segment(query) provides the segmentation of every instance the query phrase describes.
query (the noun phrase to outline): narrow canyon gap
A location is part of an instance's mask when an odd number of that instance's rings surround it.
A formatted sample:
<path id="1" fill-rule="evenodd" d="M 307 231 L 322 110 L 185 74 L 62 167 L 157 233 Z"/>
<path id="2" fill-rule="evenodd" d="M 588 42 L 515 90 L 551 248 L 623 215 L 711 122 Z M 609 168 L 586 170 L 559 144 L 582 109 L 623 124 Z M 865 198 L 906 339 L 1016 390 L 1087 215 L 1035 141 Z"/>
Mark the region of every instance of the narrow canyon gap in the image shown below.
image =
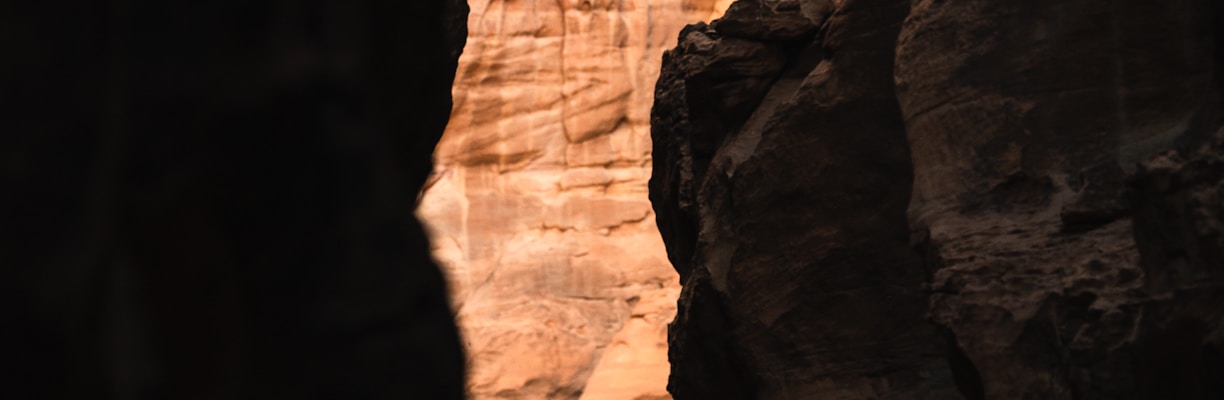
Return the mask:
<path id="1" fill-rule="evenodd" d="M 6 398 L 199 399 L 465 398 L 660 399 L 1218 399 L 1224 397 L 1224 10 L 1219 1 L 757 0 L 719 1 L 485 1 L 468 8 L 459 0 L 308 2 L 221 1 L 186 5 L 130 0 L 76 6 L 15 2 L 0 7 L 0 269 L 0 310 L 8 335 L 0 355 L 0 393 Z M 432 249 L 411 211 L 423 186 L 420 215 L 431 218 Z M 472 25 L 468 59 L 460 61 L 466 22 Z M 450 277 L 451 299 L 431 251 Z M 466 337 L 465 361 L 452 308 Z"/>
<path id="2" fill-rule="evenodd" d="M 435 153 L 436 167 L 417 213 L 430 229 L 435 254 L 447 274 L 469 358 L 469 394 L 476 399 L 498 398 L 611 400 L 667 398 L 666 324 L 672 319 L 679 286 L 655 226 L 646 186 L 650 171 L 649 110 L 663 50 L 674 45 L 676 34 L 685 24 L 717 17 L 730 1 L 703 0 L 477 1 L 471 3 L 468 41 L 458 69 L 454 90 L 455 106 L 448 128 Z"/>

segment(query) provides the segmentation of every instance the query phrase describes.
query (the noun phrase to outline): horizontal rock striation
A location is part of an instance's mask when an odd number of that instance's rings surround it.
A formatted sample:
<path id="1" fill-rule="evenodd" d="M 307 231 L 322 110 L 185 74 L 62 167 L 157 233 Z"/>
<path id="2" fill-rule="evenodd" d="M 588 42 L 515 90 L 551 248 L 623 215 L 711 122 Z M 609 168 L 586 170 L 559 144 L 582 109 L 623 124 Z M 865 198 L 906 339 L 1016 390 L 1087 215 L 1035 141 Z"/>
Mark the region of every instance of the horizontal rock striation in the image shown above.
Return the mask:
<path id="1" fill-rule="evenodd" d="M 688 22 L 707 20 L 720 10 L 716 0 L 473 1 L 468 45 L 460 61 L 454 90 L 456 102 L 448 128 L 436 151 L 437 167 L 417 213 L 429 225 L 436 255 L 448 275 L 471 364 L 469 392 L 476 399 L 496 398 L 613 400 L 666 397 L 666 323 L 672 318 L 679 288 L 674 271 L 667 264 L 647 197 L 650 149 L 648 115 L 662 51 L 674 45 L 674 33 Z"/>
<path id="2" fill-rule="evenodd" d="M 1224 281 L 1220 164 L 1224 54 L 1223 8 L 1212 1 L 1125 2 L 845 1 L 739 0 L 720 21 L 685 28 L 676 49 L 666 53 L 652 118 L 655 159 L 651 195 L 668 253 L 683 282 L 679 313 L 670 330 L 672 374 L 669 388 L 677 399 L 700 399 L 727 392 L 738 398 L 1217 398 L 1221 395 Z"/>

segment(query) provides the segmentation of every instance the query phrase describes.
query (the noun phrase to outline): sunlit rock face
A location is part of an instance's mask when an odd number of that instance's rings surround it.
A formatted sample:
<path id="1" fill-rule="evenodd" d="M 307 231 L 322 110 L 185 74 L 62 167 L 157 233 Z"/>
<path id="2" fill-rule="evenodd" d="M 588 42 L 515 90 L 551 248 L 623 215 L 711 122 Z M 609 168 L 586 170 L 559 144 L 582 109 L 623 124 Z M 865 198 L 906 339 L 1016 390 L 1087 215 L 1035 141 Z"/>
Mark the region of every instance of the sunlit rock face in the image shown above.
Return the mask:
<path id="1" fill-rule="evenodd" d="M 667 398 L 666 324 L 673 318 L 679 287 L 660 240 L 647 194 L 650 161 L 649 112 L 663 49 L 673 46 L 682 25 L 718 16 L 730 0 L 581 0 L 472 1 L 468 43 L 457 73 L 454 110 L 448 129 L 437 149 L 435 173 L 422 198 L 418 213 L 431 229 L 435 255 L 447 271 L 470 362 L 469 391 L 473 398 L 640 399 Z"/>

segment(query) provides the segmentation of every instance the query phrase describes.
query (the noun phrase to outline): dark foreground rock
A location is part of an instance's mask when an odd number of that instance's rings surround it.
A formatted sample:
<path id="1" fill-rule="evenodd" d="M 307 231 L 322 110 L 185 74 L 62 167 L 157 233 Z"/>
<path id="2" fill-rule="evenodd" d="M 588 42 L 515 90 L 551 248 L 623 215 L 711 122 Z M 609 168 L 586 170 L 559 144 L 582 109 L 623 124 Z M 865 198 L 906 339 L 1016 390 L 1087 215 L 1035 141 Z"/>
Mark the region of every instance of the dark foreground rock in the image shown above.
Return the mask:
<path id="1" fill-rule="evenodd" d="M 0 232 L 0 304 L 4 326 L 0 398 L 224 399 L 361 398 L 457 399 L 463 396 L 463 359 L 441 277 L 410 206 L 430 170 L 430 154 L 449 116 L 451 82 L 465 35 L 466 7 L 461 1 L 264 2 L 236 1 L 172 4 L 149 0 L 68 5 L 36 3 L 7 4 L 0 13 Z"/>
<path id="2" fill-rule="evenodd" d="M 670 331 L 672 374 L 669 388 L 677 399 L 752 398 L 856 399 L 873 398 L 942 399 L 957 393 L 937 329 L 923 319 L 926 300 L 921 259 L 911 250 L 905 212 L 912 178 L 904 124 L 893 90 L 893 48 L 910 4 L 896 0 L 849 1 L 827 19 L 807 20 L 809 29 L 750 30 L 740 25 L 756 23 L 755 13 L 732 12 L 711 27 L 696 25 L 682 32 L 679 47 L 666 56 L 654 107 L 655 174 L 650 186 L 661 229 L 684 286 L 678 317 Z M 799 17 L 770 17 L 758 21 L 792 23 Z M 735 26 L 734 36 L 719 29 Z M 746 18 L 733 24 L 726 19 Z"/>
<path id="3" fill-rule="evenodd" d="M 732 398 L 1010 398 L 1073 399 L 1166 398 L 1209 399 L 1224 397 L 1224 233 L 1222 139 L 1213 139 L 1222 125 L 1224 19 L 1219 3 L 1204 0 L 1095 2 L 890 1 L 860 0 L 799 2 L 740 0 L 722 21 L 689 27 L 665 59 L 654 108 L 655 172 L 650 188 L 661 231 L 685 289 L 671 330 L 672 392 L 677 399 Z"/>

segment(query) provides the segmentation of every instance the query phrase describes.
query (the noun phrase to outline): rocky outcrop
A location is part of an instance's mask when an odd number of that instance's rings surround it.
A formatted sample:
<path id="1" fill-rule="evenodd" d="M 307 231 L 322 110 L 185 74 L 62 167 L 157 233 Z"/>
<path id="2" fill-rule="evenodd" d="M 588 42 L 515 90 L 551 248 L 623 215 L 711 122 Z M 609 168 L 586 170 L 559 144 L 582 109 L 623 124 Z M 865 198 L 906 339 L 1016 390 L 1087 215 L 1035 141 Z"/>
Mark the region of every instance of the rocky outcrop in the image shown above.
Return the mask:
<path id="1" fill-rule="evenodd" d="M 678 48 L 667 55 L 654 109 L 655 177 L 651 187 L 661 230 L 684 284 L 679 313 L 671 332 L 671 392 L 679 399 L 738 398 L 947 398 L 956 392 L 937 330 L 924 320 L 923 261 L 911 250 L 905 212 L 912 176 L 902 116 L 893 92 L 893 53 L 900 25 L 910 5 L 903 1 L 848 1 L 835 12 L 804 12 L 806 7 L 831 7 L 833 3 L 799 2 L 776 4 L 740 1 L 711 26 L 695 25 L 682 32 Z M 774 13 L 758 21 L 756 13 Z"/>
<path id="2" fill-rule="evenodd" d="M 670 333 L 672 374 L 669 388 L 677 399 L 700 399 L 733 392 L 737 398 L 1215 398 L 1220 396 L 1222 315 L 1220 188 L 1219 142 L 1209 141 L 1221 126 L 1222 17 L 1219 5 L 1206 1 L 1143 3 L 928 1 L 801 1 L 739 0 L 719 22 L 685 28 L 676 49 L 666 54 L 652 117 L 655 155 L 651 195 L 671 261 L 684 279 L 680 308 Z"/>
<path id="3" fill-rule="evenodd" d="M 679 288 L 674 271 L 668 266 L 646 196 L 649 173 L 649 109 L 662 51 L 674 45 L 675 33 L 686 23 L 708 19 L 726 6 L 714 0 L 590 1 L 473 1 L 469 40 L 455 82 L 455 106 L 449 127 L 436 152 L 437 167 L 417 213 L 430 227 L 435 253 L 449 277 L 471 366 L 469 390 L 473 398 L 644 399 L 667 397 L 666 324 L 672 317 Z"/>
<path id="4" fill-rule="evenodd" d="M 1129 202 L 1126 181 L 1139 163 L 1167 149 L 1192 149 L 1217 130 L 1221 119 L 1214 27 L 1221 21 L 1212 2 L 1178 1 L 1160 5 L 1128 2 L 1102 6 L 1075 3 L 972 8 L 973 1 L 958 9 L 917 2 L 903 30 L 897 65 L 898 96 L 905 114 L 916 174 L 910 217 L 935 268 L 931 318 L 949 330 L 977 374 L 984 397 L 1097 398 L 1210 398 L 1203 392 L 1221 371 L 1202 367 L 1204 354 L 1212 352 L 1204 339 L 1220 327 L 1220 315 L 1193 309 L 1220 309 L 1221 283 L 1197 279 L 1169 282 L 1164 278 L 1182 263 L 1174 252 L 1149 251 L 1153 234 L 1178 221 L 1152 221 L 1170 198 L 1147 189 L 1135 192 L 1143 202 Z M 1198 242 L 1184 236 L 1170 241 Z M 1022 57 L 1010 49 L 1025 49 Z"/>
<path id="5" fill-rule="evenodd" d="M 464 361 L 441 275 L 431 258 L 422 228 L 409 212 L 416 193 L 430 171 L 430 152 L 443 131 L 450 108 L 450 85 L 463 44 L 466 7 L 462 1 L 417 1 L 405 2 L 213 2 L 181 5 L 150 1 L 99 2 L 71 7 L 37 3 L 6 5 L 0 14 L 1 90 L 0 235 L 0 308 L 5 322 L 0 394 L 4 398 L 203 399 L 463 398 Z"/>

